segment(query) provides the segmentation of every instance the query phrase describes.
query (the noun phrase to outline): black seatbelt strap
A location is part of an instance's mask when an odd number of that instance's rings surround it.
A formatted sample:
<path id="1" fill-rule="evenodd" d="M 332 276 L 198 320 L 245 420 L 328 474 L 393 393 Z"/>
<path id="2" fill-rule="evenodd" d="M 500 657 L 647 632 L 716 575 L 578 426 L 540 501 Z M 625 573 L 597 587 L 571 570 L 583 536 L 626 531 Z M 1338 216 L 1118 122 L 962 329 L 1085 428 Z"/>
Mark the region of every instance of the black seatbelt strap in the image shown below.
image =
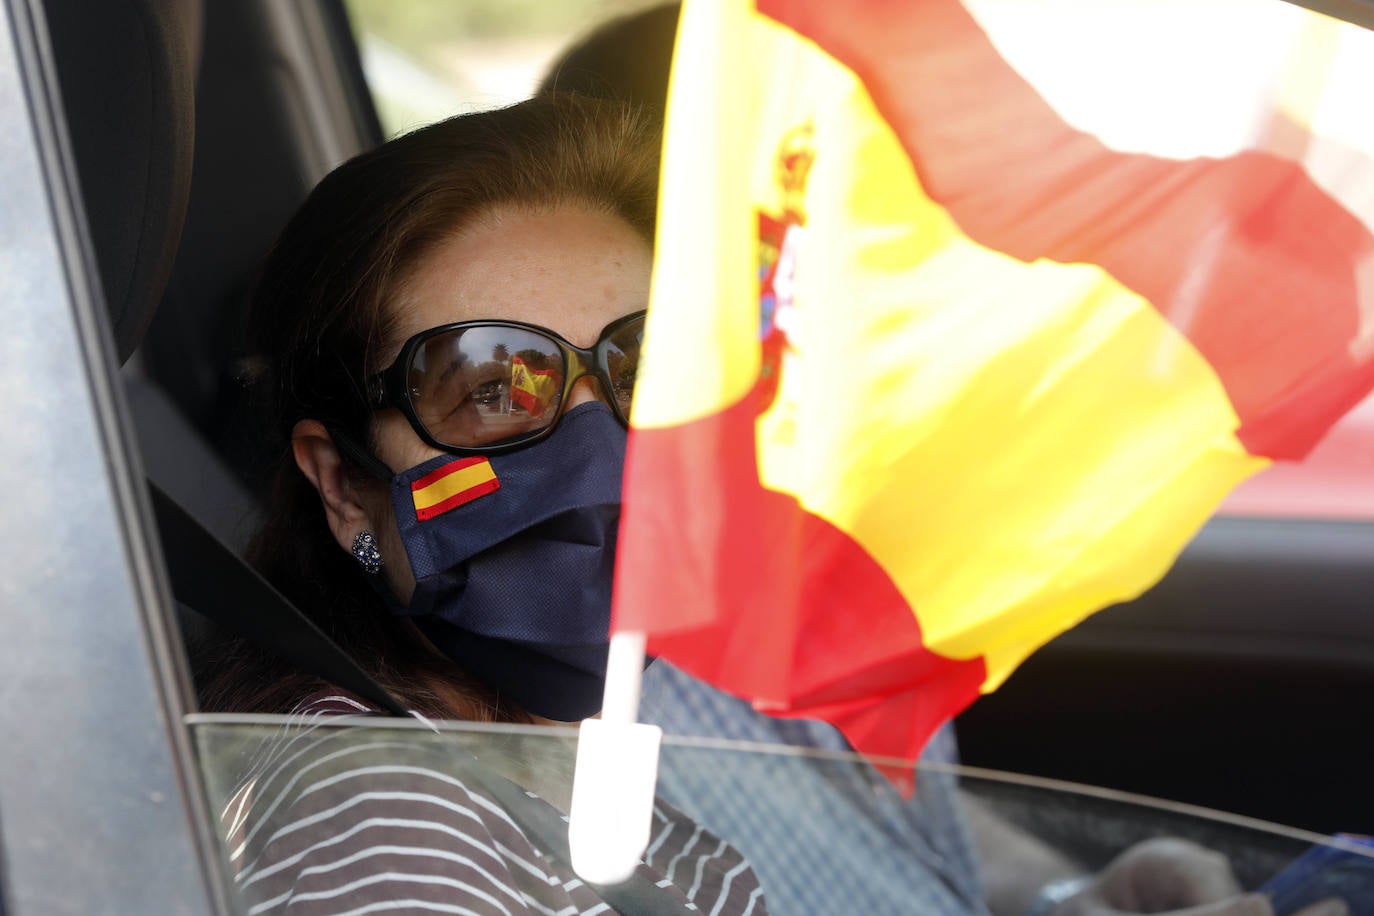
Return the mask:
<path id="1" fill-rule="evenodd" d="M 313 674 L 397 716 L 409 717 L 406 709 L 296 607 L 150 480 L 149 489 L 175 598 L 231 632 L 250 639 L 307 673 Z"/>
<path id="2" fill-rule="evenodd" d="M 546 853 L 572 871 L 567 823 L 552 806 L 539 799 L 531 797 L 515 784 L 500 775 L 470 767 L 463 774 L 464 779 L 471 779 L 493 798 L 531 840 Z M 621 916 L 690 916 L 695 910 L 637 870 L 625 882 L 614 885 L 588 884 Z"/>

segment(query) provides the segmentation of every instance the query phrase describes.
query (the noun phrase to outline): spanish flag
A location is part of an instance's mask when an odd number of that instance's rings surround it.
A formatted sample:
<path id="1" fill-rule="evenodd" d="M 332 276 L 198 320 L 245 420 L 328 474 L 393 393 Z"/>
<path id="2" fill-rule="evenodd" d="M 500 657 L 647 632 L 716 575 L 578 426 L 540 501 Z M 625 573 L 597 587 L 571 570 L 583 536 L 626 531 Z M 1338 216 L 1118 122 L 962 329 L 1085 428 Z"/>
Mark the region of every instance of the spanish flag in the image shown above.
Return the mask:
<path id="1" fill-rule="evenodd" d="M 427 521 L 500 489 L 500 483 L 486 456 L 469 456 L 454 459 L 411 483 L 412 497 L 418 521 Z"/>
<path id="2" fill-rule="evenodd" d="M 629 446 L 613 630 L 647 632 L 649 650 L 775 714 L 829 719 L 864 753 L 911 758 L 940 723 L 1001 682 L 1030 652 L 1087 615 L 1149 589 L 1230 489 L 1276 459 L 1300 459 L 1332 423 L 1374 386 L 1374 129 L 1366 107 L 1374 70 L 1370 33 L 1276 0 L 1056 4 L 1019 0 L 686 0 L 670 94 L 655 276 Z"/>
<path id="3" fill-rule="evenodd" d="M 555 369 L 533 369 L 520 355 L 511 357 L 511 384 L 510 397 L 512 402 L 522 408 L 530 415 L 536 417 L 542 416 L 552 398 L 559 393 L 559 380 Z"/>

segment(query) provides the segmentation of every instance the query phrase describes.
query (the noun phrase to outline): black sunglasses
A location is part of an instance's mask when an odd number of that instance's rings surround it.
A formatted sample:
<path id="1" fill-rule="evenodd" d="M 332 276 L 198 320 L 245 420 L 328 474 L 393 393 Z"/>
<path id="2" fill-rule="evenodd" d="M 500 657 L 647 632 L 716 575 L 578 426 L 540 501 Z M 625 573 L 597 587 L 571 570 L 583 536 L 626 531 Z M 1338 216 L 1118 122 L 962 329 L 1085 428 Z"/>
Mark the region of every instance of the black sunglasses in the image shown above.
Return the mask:
<path id="1" fill-rule="evenodd" d="M 627 427 L 646 314 L 642 310 L 607 324 L 592 348 L 578 348 L 547 328 L 516 321 L 480 320 L 441 325 L 409 337 L 392 365 L 366 379 L 368 401 L 373 408 L 400 408 L 418 436 L 430 446 L 453 454 L 495 454 L 521 447 L 549 435 L 561 417 L 573 385 L 585 375 L 598 379 L 618 420 Z"/>

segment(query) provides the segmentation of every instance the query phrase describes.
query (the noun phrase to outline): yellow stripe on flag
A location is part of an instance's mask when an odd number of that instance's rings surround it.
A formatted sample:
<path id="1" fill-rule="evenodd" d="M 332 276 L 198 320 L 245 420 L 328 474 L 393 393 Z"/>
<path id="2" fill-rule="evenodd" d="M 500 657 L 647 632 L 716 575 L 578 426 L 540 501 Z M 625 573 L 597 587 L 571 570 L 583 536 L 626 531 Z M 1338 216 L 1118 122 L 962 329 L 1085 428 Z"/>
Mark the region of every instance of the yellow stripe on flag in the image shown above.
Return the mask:
<path id="1" fill-rule="evenodd" d="M 1269 462 L 1249 455 L 1234 435 L 1239 420 L 1214 370 L 1157 309 L 1096 265 L 1020 261 L 977 244 L 922 189 L 907 155 L 854 74 L 806 39 L 762 16 L 720 38 L 751 36 L 747 55 L 721 53 L 720 60 L 748 60 L 757 73 L 788 73 L 789 90 L 760 96 L 759 87 L 738 80 L 729 94 L 705 85 L 674 85 L 672 117 L 692 119 L 691 143 L 667 144 L 659 252 L 695 247 L 697 257 L 658 258 L 634 423 L 641 428 L 670 427 L 722 410 L 750 388 L 758 373 L 758 312 L 737 304 L 757 301 L 757 266 L 740 263 L 740 252 L 757 250 L 742 198 L 766 214 L 787 208 L 774 157 L 755 156 L 748 198 L 738 188 L 743 169 L 724 169 L 749 149 L 774 149 L 803 127 L 814 140 L 814 160 L 806 177 L 804 227 L 799 230 L 781 388 L 757 426 L 759 479 L 850 536 L 885 569 L 916 615 L 925 647 L 949 659 L 984 658 L 990 691 L 1031 651 L 1097 609 L 1135 596 L 1154 583 L 1231 487 Z M 683 29 L 723 28 L 740 4 L 716 4 L 683 21 Z M 685 113 L 704 99 L 720 97 L 733 106 L 710 117 Z M 704 68 L 702 84 L 730 68 Z"/>
<path id="2" fill-rule="evenodd" d="M 491 481 L 495 479 L 495 473 L 488 461 L 483 460 L 478 463 L 459 469 L 414 492 L 413 497 L 416 510 L 421 511 L 431 508 L 448 499 L 472 488 Z"/>
<path id="3" fill-rule="evenodd" d="M 687 76 L 671 86 L 654 284 L 627 458 L 613 628 L 646 633 L 649 651 L 763 708 L 834 722 L 865 753 L 912 754 L 941 722 L 996 685 L 1031 651 L 1091 613 L 1150 588 L 1235 483 L 1279 458 L 1299 457 L 1371 383 L 1367 292 L 1358 285 L 1374 258 L 1367 216 L 1372 159 L 1358 148 L 1336 163 L 1318 136 L 1301 166 L 1274 151 L 1306 131 L 1289 110 L 1267 140 L 1248 131 L 1223 158 L 1199 158 L 1152 130 L 1144 149 L 1128 152 L 1060 115 L 957 0 L 851 6 L 818 0 L 749 0 L 685 0 L 675 56 Z M 1294 85 L 1284 99 L 1320 127 L 1332 96 Z M 1266 112 L 1273 86 L 1234 86 Z M 1071 41 L 1054 53 L 1075 60 Z"/>
<path id="4" fill-rule="evenodd" d="M 686 74 L 672 73 L 672 103 L 665 130 L 671 135 L 674 123 L 690 124 L 695 144 L 665 144 L 662 174 L 674 176 L 660 187 L 659 213 L 674 215 L 658 221 L 656 251 L 701 250 L 701 239 L 714 239 L 714 246 L 700 258 L 655 258 L 650 298 L 660 316 L 653 330 L 645 334 L 638 371 L 632 422 L 641 428 L 678 425 L 712 413 L 744 396 L 758 375 L 757 318 L 748 309 L 710 308 L 698 298 L 702 289 L 732 288 L 749 296 L 753 287 L 755 227 L 751 208 L 739 204 L 749 199 L 748 173 L 737 166 L 738 156 L 748 153 L 747 134 L 736 129 L 752 120 L 755 97 L 728 68 L 691 61 Z M 680 19 L 678 46 L 712 47 L 721 61 L 747 59 L 751 13 L 742 2 L 699 5 L 692 16 Z M 694 370 L 689 377 L 678 374 L 676 353 L 695 352 Z M 643 391 L 675 392 L 667 397 L 640 397 Z"/>
<path id="5" fill-rule="evenodd" d="M 1133 597 L 1164 574 L 1182 544 L 1177 532 L 1196 530 L 1233 485 L 1269 463 L 1249 455 L 1233 435 L 1239 421 L 1214 370 L 1158 310 L 1097 266 L 1020 261 L 972 242 L 923 190 L 901 145 L 852 73 L 790 30 L 761 19 L 756 57 L 764 71 L 797 74 L 802 84 L 761 113 L 757 130 L 776 138 L 803 121 L 814 125 L 814 163 L 808 173 L 806 227 L 801 243 L 781 391 L 758 425 L 759 469 L 764 487 L 797 495 L 802 506 L 846 532 L 887 571 L 918 617 L 926 648 L 951 659 L 985 658 L 989 691 L 1037 646 L 1103 606 Z M 774 206 L 776 178 L 756 187 L 755 200 Z"/>

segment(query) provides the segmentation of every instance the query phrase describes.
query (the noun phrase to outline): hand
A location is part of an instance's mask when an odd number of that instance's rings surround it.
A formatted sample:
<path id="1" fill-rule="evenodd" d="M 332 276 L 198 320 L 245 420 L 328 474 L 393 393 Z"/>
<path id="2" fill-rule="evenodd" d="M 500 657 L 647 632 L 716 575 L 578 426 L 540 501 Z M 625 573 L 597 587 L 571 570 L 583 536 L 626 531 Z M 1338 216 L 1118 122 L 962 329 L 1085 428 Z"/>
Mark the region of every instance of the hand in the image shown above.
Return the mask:
<path id="1" fill-rule="evenodd" d="M 1125 851 L 1100 872 L 1082 892 L 1066 900 L 1053 911 L 1054 916 L 1106 916 L 1124 913 L 1166 913 L 1172 916 L 1273 916 L 1272 906 L 1263 894 L 1243 894 L 1225 856 L 1185 840 L 1160 838 L 1142 842 Z M 1348 907 L 1338 899 L 1333 898 L 1307 907 L 1293 916 L 1348 916 Z"/>

